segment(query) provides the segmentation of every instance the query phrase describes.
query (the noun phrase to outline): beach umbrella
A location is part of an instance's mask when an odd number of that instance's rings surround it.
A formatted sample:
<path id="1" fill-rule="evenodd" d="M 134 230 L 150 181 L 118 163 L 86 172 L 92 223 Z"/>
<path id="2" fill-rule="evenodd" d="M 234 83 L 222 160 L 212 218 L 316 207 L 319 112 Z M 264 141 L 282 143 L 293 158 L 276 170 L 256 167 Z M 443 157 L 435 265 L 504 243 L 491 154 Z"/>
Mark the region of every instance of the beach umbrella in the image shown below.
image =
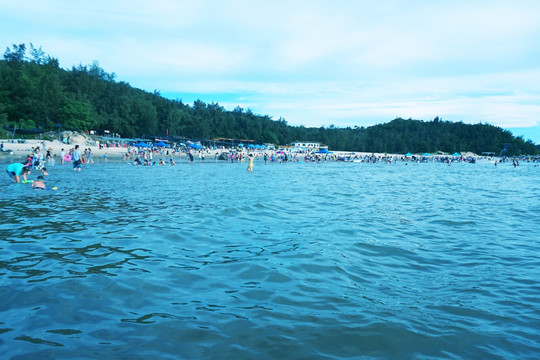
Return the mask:
<path id="1" fill-rule="evenodd" d="M 256 146 L 252 144 L 250 144 L 246 147 L 250 148 L 254 148 Z"/>
<path id="2" fill-rule="evenodd" d="M 431 154 L 426 152 L 423 154 L 421 155 L 425 156 L 431 156 Z"/>
<path id="3" fill-rule="evenodd" d="M 462 155 L 456 152 L 453 154 L 451 155 L 454 156 L 460 156 Z"/>
<path id="4" fill-rule="evenodd" d="M 409 157 L 413 155 L 413 154 L 409 152 L 404 155 L 408 157 Z"/>
<path id="5" fill-rule="evenodd" d="M 263 149 L 267 149 L 267 146 L 265 145 L 261 145 L 260 148 Z"/>
<path id="6" fill-rule="evenodd" d="M 239 145 L 238 143 L 238 147 L 244 147 L 244 144 L 240 143 Z"/>

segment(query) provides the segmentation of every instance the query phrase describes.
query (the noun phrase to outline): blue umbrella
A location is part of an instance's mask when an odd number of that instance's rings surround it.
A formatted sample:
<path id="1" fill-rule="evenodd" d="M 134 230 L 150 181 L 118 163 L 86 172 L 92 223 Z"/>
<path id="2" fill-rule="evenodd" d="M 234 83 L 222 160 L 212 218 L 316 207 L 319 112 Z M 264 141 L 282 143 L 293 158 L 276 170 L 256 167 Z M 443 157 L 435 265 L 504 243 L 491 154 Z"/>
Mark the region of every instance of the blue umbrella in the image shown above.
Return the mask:
<path id="1" fill-rule="evenodd" d="M 453 154 L 451 155 L 454 156 L 460 156 L 462 155 L 456 152 Z"/>
<path id="2" fill-rule="evenodd" d="M 423 154 L 421 155 L 425 156 L 431 156 L 431 154 L 426 152 Z"/>
<path id="3" fill-rule="evenodd" d="M 413 153 L 412 155 L 409 151 L 406 155 L 405 153 L 405 156 L 409 157 L 413 155 Z"/>

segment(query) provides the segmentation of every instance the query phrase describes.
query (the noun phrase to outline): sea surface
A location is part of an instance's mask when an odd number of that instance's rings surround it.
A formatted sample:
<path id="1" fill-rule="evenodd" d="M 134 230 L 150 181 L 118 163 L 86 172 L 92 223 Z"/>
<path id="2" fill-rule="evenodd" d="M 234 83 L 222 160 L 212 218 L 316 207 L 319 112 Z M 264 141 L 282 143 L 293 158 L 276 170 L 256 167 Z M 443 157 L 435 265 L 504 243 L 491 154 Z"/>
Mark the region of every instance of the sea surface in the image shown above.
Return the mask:
<path id="1" fill-rule="evenodd" d="M 59 190 L 33 191 L 28 184 L 11 184 L 5 172 L 0 181 L 0 352 L 2 359 L 540 359 L 540 166 L 483 163 L 427 164 L 302 163 L 268 164 L 256 162 L 253 174 L 246 171 L 246 164 L 215 162 L 187 164 L 183 162 L 175 166 L 147 167 L 116 163 L 89 165 L 74 173 L 69 166 L 50 166 L 46 184 Z"/>

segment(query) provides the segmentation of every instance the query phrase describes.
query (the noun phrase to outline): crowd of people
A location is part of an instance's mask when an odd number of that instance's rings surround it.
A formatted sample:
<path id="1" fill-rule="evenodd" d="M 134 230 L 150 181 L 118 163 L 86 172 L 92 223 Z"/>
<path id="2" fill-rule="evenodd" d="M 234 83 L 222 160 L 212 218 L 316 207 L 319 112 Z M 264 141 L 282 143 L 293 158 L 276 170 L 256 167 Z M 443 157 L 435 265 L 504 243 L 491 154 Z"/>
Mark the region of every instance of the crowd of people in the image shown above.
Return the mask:
<path id="1" fill-rule="evenodd" d="M 190 163 L 212 161 L 225 161 L 229 163 L 248 162 L 247 171 L 253 171 L 255 159 L 260 159 L 266 163 L 311 162 L 315 163 L 336 161 L 342 162 L 384 163 L 389 164 L 399 162 L 437 162 L 451 164 L 455 162 L 475 163 L 478 157 L 461 155 L 457 156 L 443 155 L 428 156 L 422 155 L 403 155 L 342 153 L 336 154 L 326 151 L 294 151 L 294 149 L 264 150 L 250 150 L 243 148 L 232 148 L 210 149 L 206 148 L 192 149 L 188 147 L 151 147 L 145 148 L 134 146 L 125 146 L 125 151 L 121 157 L 123 162 L 135 165 L 152 166 L 175 166 L 177 161 L 186 161 Z M 94 153 L 90 147 L 80 150 L 78 145 L 68 149 L 63 148 L 56 155 L 51 148 L 46 148 L 45 143 L 41 143 L 40 146 L 36 146 L 24 161 L 10 164 L 6 168 L 8 175 L 16 182 L 33 182 L 33 187 L 37 189 L 46 188 L 43 177 L 48 175 L 46 165 L 63 164 L 71 164 L 74 171 L 81 171 L 82 164 L 94 164 Z M 515 167 L 519 166 L 519 158 L 497 158 L 492 160 L 496 165 L 503 162 L 512 161 Z M 28 179 L 31 170 L 37 170 L 40 178 L 33 180 Z M 540 162 L 540 157 L 531 157 L 522 160 L 529 162 Z M 109 156 L 107 152 L 103 156 L 103 162 L 109 162 Z M 2 146 L 2 151 L 6 150 Z"/>
<path id="2" fill-rule="evenodd" d="M 47 164 L 54 165 L 58 160 L 62 164 L 71 163 L 74 171 L 80 171 L 82 163 L 85 161 L 93 163 L 91 148 L 85 149 L 83 156 L 79 149 L 79 145 L 76 145 L 67 152 L 62 149 L 58 159 L 58 154 L 53 154 L 52 148 L 46 149 L 44 143 L 42 144 L 44 151 L 42 151 L 40 145 L 33 148 L 31 154 L 27 155 L 25 159 L 21 162 L 10 163 L 5 170 L 15 183 L 32 183 L 32 188 L 43 190 L 51 188 L 46 187 L 44 181 L 44 177 L 49 175 L 45 166 Z M 35 180 L 31 180 L 27 177 L 31 174 L 31 170 L 35 170 L 39 174 Z"/>

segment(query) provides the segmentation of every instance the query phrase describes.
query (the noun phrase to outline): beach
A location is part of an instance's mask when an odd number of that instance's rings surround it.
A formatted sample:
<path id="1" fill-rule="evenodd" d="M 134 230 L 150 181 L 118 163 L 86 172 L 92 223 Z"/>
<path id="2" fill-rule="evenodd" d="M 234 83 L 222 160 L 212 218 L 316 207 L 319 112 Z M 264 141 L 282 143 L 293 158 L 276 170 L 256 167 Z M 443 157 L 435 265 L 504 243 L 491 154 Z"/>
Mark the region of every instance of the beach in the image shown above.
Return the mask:
<path id="1" fill-rule="evenodd" d="M 5 139 L 0 139 L 0 143 L 4 143 L 4 152 L 0 153 L 0 161 L 4 163 L 9 161 L 18 162 L 23 161 L 27 155 L 31 155 L 36 147 L 40 147 L 41 152 L 45 155 L 47 150 L 51 148 L 53 156 L 57 155 L 58 159 L 63 148 L 66 154 L 67 153 L 78 144 L 81 151 L 83 153 L 85 148 L 90 148 L 93 153 L 95 163 L 96 162 L 104 162 L 104 156 L 107 155 L 110 160 L 121 160 L 123 156 L 127 151 L 127 147 L 105 147 L 101 148 L 95 145 L 88 145 L 85 143 L 80 143 L 66 144 L 57 140 L 52 141 L 40 140 L 27 140 L 23 143 L 11 142 L 11 140 Z"/>
<path id="2" fill-rule="evenodd" d="M 27 140 L 23 143 L 12 142 L 7 139 L 0 139 L 0 143 L 4 143 L 4 152 L 0 153 L 0 161 L 4 163 L 9 162 L 19 162 L 25 159 L 26 155 L 31 155 L 36 147 L 40 147 L 41 153 L 46 154 L 47 149 L 51 149 L 52 155 L 57 157 L 58 162 L 62 148 L 67 153 L 77 145 L 79 145 L 79 150 L 83 153 L 85 149 L 89 148 L 92 152 L 94 162 L 99 163 L 105 162 L 104 156 L 107 155 L 107 161 L 121 161 L 131 147 L 121 146 L 115 146 L 101 147 L 97 145 L 88 145 L 88 142 L 75 142 L 70 144 L 66 144 L 57 140 L 52 141 L 40 140 Z M 177 152 L 173 155 L 171 150 L 167 148 L 162 148 L 163 151 L 153 155 L 155 160 L 161 157 L 166 161 L 170 158 L 187 160 L 186 152 Z M 222 148 L 214 149 L 206 148 L 202 150 L 191 150 L 195 154 L 201 152 L 205 155 L 205 160 L 213 160 L 216 154 L 220 154 L 224 152 L 228 152 L 232 149 Z M 350 152 L 332 152 L 336 156 L 359 156 L 372 155 L 372 153 Z M 265 153 L 275 153 L 275 151 L 265 150 L 253 150 L 243 149 L 244 155 L 251 151 L 261 156 Z M 375 154 L 375 156 L 384 156 L 387 154 Z M 304 155 L 300 153 L 300 158 L 303 159 Z"/>
<path id="3" fill-rule="evenodd" d="M 44 156 L 49 148 L 56 161 L 60 161 L 60 154 L 63 148 L 66 154 L 78 144 L 82 154 L 87 149 L 91 150 L 94 163 L 116 162 L 124 160 L 124 155 L 135 147 L 122 145 L 96 145 L 95 141 L 79 136 L 77 141 L 66 143 L 56 140 L 52 141 L 44 140 L 26 140 L 22 143 L 8 139 L 0 139 L 0 143 L 4 143 L 4 151 L 0 153 L 0 163 L 21 162 L 28 156 L 32 154 L 34 149 L 39 147 Z M 180 151 L 165 147 L 154 147 L 153 158 L 155 162 L 161 158 L 165 161 L 171 159 L 188 161 L 187 151 L 191 151 L 197 162 L 199 153 L 203 155 L 206 161 L 215 159 L 216 155 L 230 152 L 241 153 L 244 158 L 250 153 L 256 155 L 256 161 L 261 161 L 265 154 L 276 154 L 279 150 L 268 150 L 241 148 L 215 148 L 193 149 L 185 148 Z M 331 151 L 326 154 L 318 154 L 323 161 L 343 160 L 347 161 L 355 159 L 359 161 L 363 159 L 370 163 L 374 159 L 382 161 L 412 160 L 411 156 L 407 157 L 402 154 L 395 154 L 347 151 Z M 288 148 L 283 151 L 288 154 L 288 161 L 304 161 L 307 154 L 313 152 L 297 152 L 292 148 Z M 438 162 L 442 158 L 448 157 L 448 154 L 438 154 L 427 157 Z M 473 157 L 483 159 L 475 154 L 468 152 L 461 154 L 465 158 Z M 415 159 L 426 157 L 421 154 L 415 154 Z"/>

